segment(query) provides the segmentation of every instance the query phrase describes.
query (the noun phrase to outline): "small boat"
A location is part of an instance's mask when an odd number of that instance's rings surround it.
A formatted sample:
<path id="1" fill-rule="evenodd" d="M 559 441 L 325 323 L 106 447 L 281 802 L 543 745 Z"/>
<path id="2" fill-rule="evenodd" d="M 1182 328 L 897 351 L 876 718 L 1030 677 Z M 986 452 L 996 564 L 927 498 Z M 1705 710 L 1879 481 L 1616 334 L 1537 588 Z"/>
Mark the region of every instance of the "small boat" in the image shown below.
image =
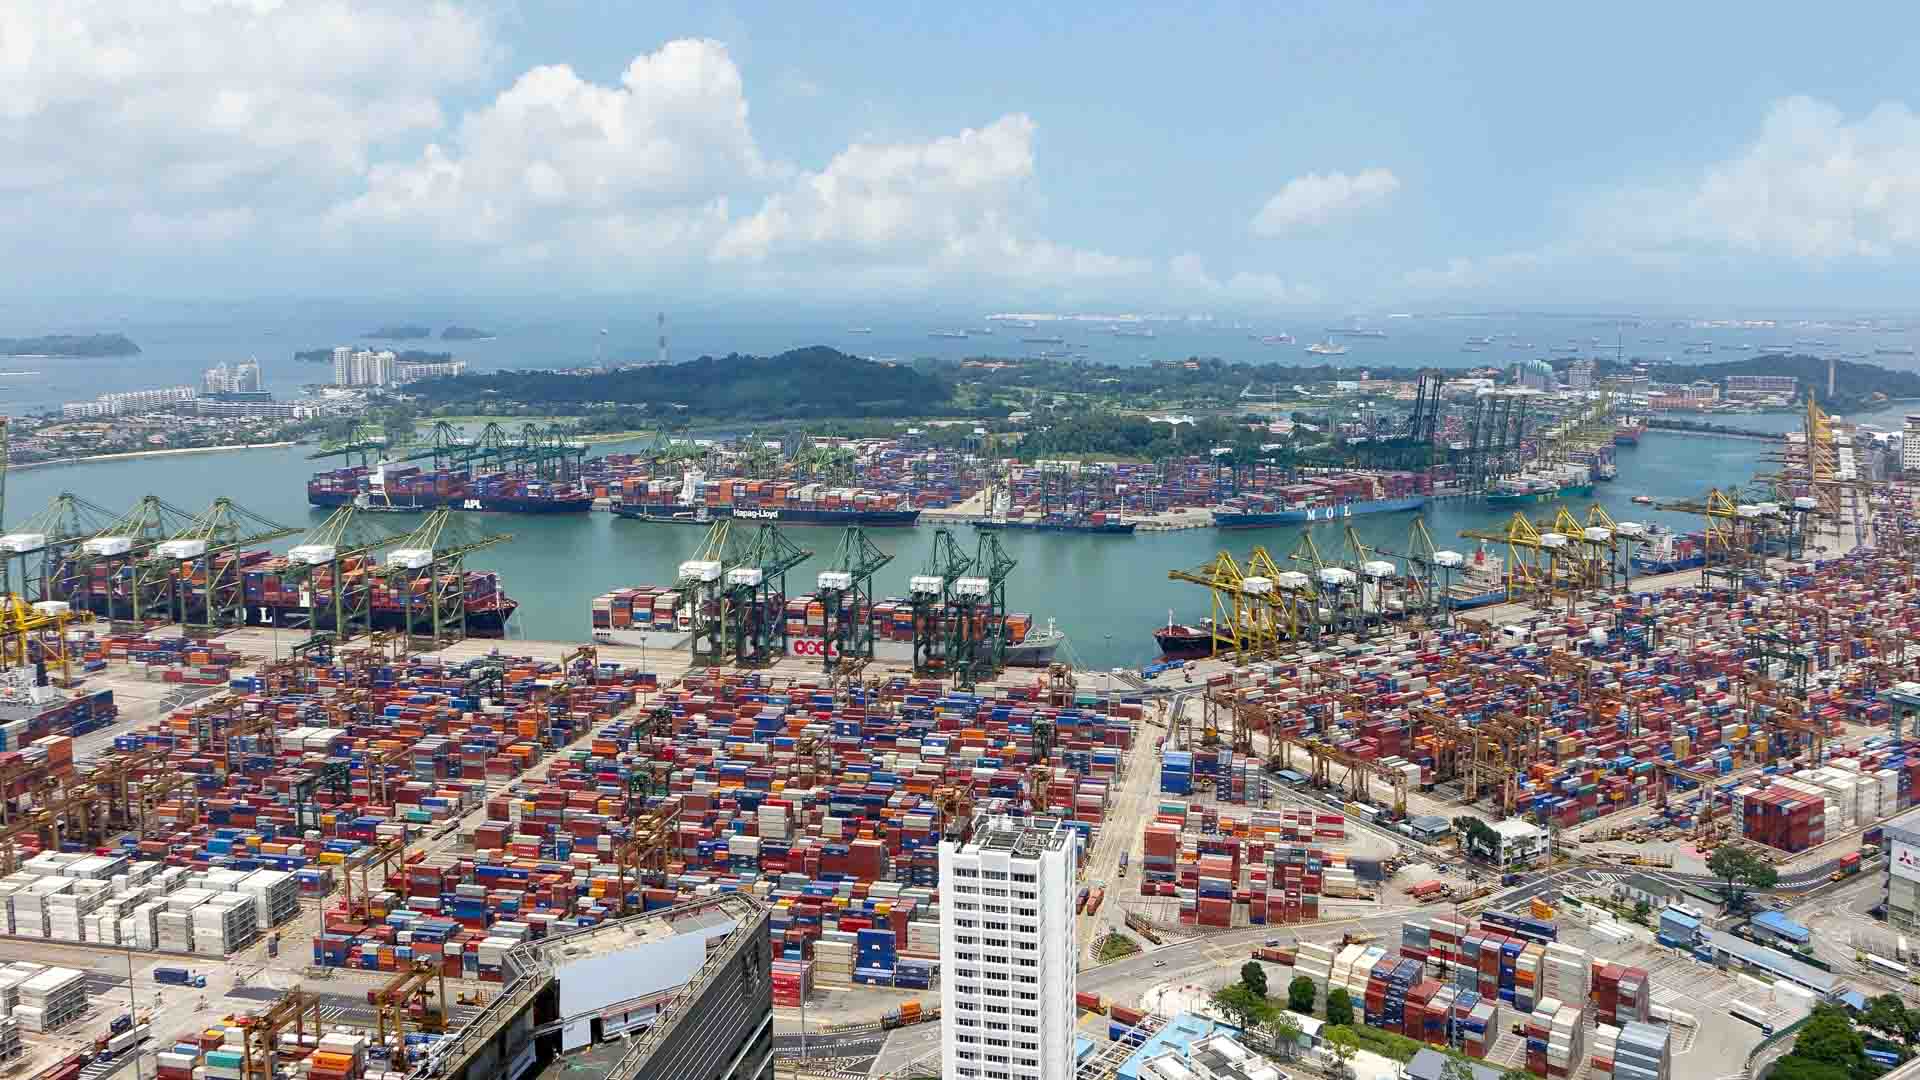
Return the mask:
<path id="1" fill-rule="evenodd" d="M 1652 497 L 1647 495 L 1642 494 L 1633 496 L 1630 501 L 1635 504 L 1640 505 L 1651 505 L 1655 502 Z"/>

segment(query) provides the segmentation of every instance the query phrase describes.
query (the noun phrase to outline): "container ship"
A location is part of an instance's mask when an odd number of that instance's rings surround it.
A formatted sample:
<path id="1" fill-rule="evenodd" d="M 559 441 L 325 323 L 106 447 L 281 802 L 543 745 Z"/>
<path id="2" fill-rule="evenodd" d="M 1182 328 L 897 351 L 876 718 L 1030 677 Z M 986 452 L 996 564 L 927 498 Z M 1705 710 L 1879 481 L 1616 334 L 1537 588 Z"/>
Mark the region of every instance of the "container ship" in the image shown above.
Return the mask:
<path id="1" fill-rule="evenodd" d="M 1281 487 L 1272 494 L 1240 494 L 1210 508 L 1217 528 L 1246 528 L 1334 521 L 1360 515 L 1418 510 L 1426 504 L 1428 479 L 1418 474 L 1401 472 L 1397 473 L 1328 475 Z"/>
<path id="2" fill-rule="evenodd" d="M 687 649 L 693 644 L 695 623 L 693 596 L 672 586 L 643 586 L 622 589 L 596 597 L 591 606 L 591 634 L 596 643 L 666 650 Z M 765 629 L 784 619 L 789 655 L 818 659 L 828 648 L 824 605 L 811 593 L 789 599 L 777 596 L 756 617 L 766 620 Z M 913 661 L 914 620 L 912 602 L 901 598 L 886 598 L 859 615 L 873 618 L 875 659 L 902 664 Z M 1031 614 L 1011 612 L 1004 617 L 1009 639 L 1007 663 L 1014 666 L 1045 667 L 1068 638 L 1050 619 L 1044 627 L 1036 626 Z"/>
<path id="3" fill-rule="evenodd" d="M 1697 568 L 1705 564 L 1704 533 L 1678 533 L 1664 526 L 1655 524 L 1649 526 L 1643 543 L 1634 550 L 1632 557 L 1632 568 L 1642 573 L 1660 574 Z"/>
<path id="4" fill-rule="evenodd" d="M 990 530 L 1060 532 L 1102 535 L 1130 535 L 1135 532 L 1136 524 L 1104 512 L 1076 513 L 1052 512 L 1035 517 L 1009 516 L 977 520 L 972 523 L 975 529 Z"/>
<path id="5" fill-rule="evenodd" d="M 1644 420 L 1638 417 L 1630 417 L 1616 427 L 1614 434 L 1614 441 L 1615 445 L 1635 446 L 1646 432 L 1647 428 Z"/>
<path id="6" fill-rule="evenodd" d="M 1174 659 L 1193 659 L 1209 657 L 1215 652 L 1215 637 L 1212 619 L 1203 619 L 1199 624 L 1176 624 L 1170 612 L 1167 625 L 1154 631 L 1154 639 L 1163 657 Z"/>
<path id="7" fill-rule="evenodd" d="M 664 482 L 651 482 L 634 503 L 624 500 L 614 511 L 621 517 L 638 520 L 702 525 L 721 518 L 774 522 L 784 525 L 907 527 L 916 525 L 920 512 L 902 495 L 788 482 L 728 479 L 709 483 L 698 471 L 688 471 L 675 492 Z"/>
<path id="8" fill-rule="evenodd" d="M 238 554 L 245 626 L 328 629 L 332 568 L 319 565 L 301 582 L 289 577 L 289 557 L 261 549 Z M 468 637 L 502 638 L 519 603 L 504 592 L 494 571 L 468 570 L 461 589 Z M 94 577 L 75 583 L 67 602 L 105 618 L 130 617 L 133 607 L 127 575 L 111 576 L 108 563 L 96 561 Z M 382 578 L 373 578 L 368 587 L 368 620 L 374 630 L 400 630 L 406 627 L 409 601 L 404 590 L 390 588 Z M 205 584 L 198 565 L 189 564 L 194 578 L 171 590 L 173 622 L 187 622 L 206 618 Z M 414 622 L 431 618 L 431 598 L 417 591 L 412 601 Z M 354 559 L 342 561 L 342 572 L 358 582 L 370 567 Z M 219 577 L 228 577 L 220 565 L 235 557 L 230 555 L 215 559 Z M 415 583 L 423 591 L 428 583 L 422 578 Z"/>
<path id="9" fill-rule="evenodd" d="M 474 475 L 463 470 L 428 470 L 382 462 L 371 467 L 355 466 L 317 473 L 306 484 L 309 504 L 329 508 L 351 504 L 373 512 L 420 512 L 444 507 L 464 511 L 539 514 L 589 512 L 593 501 L 590 492 L 571 482 L 538 479 L 503 473 Z"/>
<path id="10" fill-rule="evenodd" d="M 1592 496 L 1595 487 L 1591 466 L 1562 464 L 1553 473 L 1525 473 L 1500 478 L 1486 496 L 1487 504 L 1494 506 L 1511 505 L 1554 500 L 1558 498 Z"/>

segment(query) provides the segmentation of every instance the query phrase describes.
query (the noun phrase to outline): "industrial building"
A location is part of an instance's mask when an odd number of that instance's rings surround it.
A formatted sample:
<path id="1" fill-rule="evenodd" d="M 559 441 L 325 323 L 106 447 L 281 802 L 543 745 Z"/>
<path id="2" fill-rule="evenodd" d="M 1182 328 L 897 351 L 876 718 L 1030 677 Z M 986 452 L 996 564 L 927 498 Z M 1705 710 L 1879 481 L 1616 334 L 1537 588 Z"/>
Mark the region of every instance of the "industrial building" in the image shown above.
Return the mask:
<path id="1" fill-rule="evenodd" d="M 1920 810 L 1914 810 L 1889 820 L 1884 827 L 1884 837 L 1887 848 L 1884 895 L 1889 925 L 1903 929 L 1920 929 Z"/>
<path id="2" fill-rule="evenodd" d="M 978 815 L 942 838 L 940 846 L 941 943 L 941 1076 L 963 1080 L 1071 1080 L 1074 1074 L 1076 936 L 1074 918 L 1077 833 L 1065 822 L 1047 826 L 1010 817 Z"/>

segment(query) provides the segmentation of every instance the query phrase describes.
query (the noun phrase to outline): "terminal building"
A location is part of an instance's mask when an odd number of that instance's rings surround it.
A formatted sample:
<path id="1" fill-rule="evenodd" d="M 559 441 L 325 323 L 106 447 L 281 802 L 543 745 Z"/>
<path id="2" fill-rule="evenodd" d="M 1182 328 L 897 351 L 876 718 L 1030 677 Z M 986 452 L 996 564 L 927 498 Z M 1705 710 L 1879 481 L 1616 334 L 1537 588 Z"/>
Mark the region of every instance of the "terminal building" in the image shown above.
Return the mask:
<path id="1" fill-rule="evenodd" d="M 773 1080 L 772 996 L 769 910 L 746 895 L 724 894 L 605 923 L 578 933 L 526 943 L 504 954 L 502 989 L 455 1036 L 435 1046 L 415 1080 L 591 1080 Z"/>
<path id="2" fill-rule="evenodd" d="M 1920 930 L 1920 810 L 1914 810 L 1886 821 L 1884 828 L 1884 841 L 1887 855 L 1883 895 L 1889 925 L 1897 929 Z"/>
<path id="3" fill-rule="evenodd" d="M 941 1077 L 953 1080 L 1071 1080 L 1075 1075 L 1075 980 L 1077 949 L 1074 919 L 1078 835 L 1069 823 L 1038 824 L 1014 817 L 978 815 L 942 838 L 940 846 Z"/>

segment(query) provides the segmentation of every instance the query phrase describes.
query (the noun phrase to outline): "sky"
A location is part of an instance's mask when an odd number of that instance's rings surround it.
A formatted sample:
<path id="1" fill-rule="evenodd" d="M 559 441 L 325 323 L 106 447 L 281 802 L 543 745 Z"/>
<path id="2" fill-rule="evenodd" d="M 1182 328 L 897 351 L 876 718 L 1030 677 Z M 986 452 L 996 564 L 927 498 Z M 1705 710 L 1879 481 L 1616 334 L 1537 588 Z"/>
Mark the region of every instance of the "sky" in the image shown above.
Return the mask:
<path id="1" fill-rule="evenodd" d="M 983 310 L 1123 309 L 1228 313 L 1524 307 L 1907 310 L 1920 267 L 1920 7 L 1856 4 L 1830 18 L 1774 17 L 1750 4 L 1292 4 L 704 3 L 567 0 L 49 0 L 0 6 L 0 252 L 12 296 L 205 297 L 626 294 L 752 305 L 919 304 Z"/>

